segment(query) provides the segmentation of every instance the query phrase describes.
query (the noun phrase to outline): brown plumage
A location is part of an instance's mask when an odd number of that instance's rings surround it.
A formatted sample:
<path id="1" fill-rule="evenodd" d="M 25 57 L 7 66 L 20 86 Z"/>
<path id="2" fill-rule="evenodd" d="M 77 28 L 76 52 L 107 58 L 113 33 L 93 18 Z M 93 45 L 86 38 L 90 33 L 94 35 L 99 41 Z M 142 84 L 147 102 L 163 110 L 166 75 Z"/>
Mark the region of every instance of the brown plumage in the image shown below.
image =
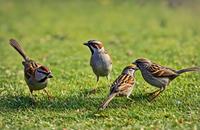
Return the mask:
<path id="1" fill-rule="evenodd" d="M 167 85 L 169 85 L 170 82 L 183 73 L 193 71 L 199 71 L 200 73 L 200 67 L 193 67 L 179 70 L 175 70 L 167 67 L 162 66 L 152 62 L 149 59 L 141 58 L 139 59 L 138 59 L 134 62 L 133 63 L 137 65 L 137 66 L 140 70 L 145 81 L 152 85 L 153 86 L 160 88 L 160 89 L 152 93 L 151 94 L 150 101 L 154 100 L 156 97 L 160 95 L 160 93 L 164 91 Z"/>
<path id="2" fill-rule="evenodd" d="M 32 94 L 34 90 L 39 90 L 44 89 L 44 92 L 47 93 L 48 97 L 50 97 L 50 96 L 46 90 L 44 88 L 47 86 L 48 78 L 52 78 L 52 74 L 50 70 L 46 67 L 38 63 L 37 63 L 29 58 L 25 53 L 22 48 L 16 40 L 12 39 L 10 39 L 10 45 L 23 57 L 24 61 L 22 63 L 24 67 L 24 77 L 27 84 L 31 93 Z"/>
<path id="3" fill-rule="evenodd" d="M 107 79 L 108 79 L 112 69 L 112 61 L 110 56 L 104 48 L 103 43 L 99 41 L 95 40 L 90 40 L 87 42 L 83 44 L 85 45 L 89 48 L 91 52 L 90 65 L 91 66 L 93 71 L 96 76 L 97 82 L 98 83 L 100 77 L 107 77 Z M 96 83 L 95 89 L 93 91 L 95 92 L 97 84 Z"/>
<path id="4" fill-rule="evenodd" d="M 134 74 L 137 69 L 138 68 L 134 65 L 130 65 L 130 66 L 125 67 L 122 72 L 120 76 L 118 76 L 118 78 L 114 81 L 112 85 L 111 84 L 110 92 L 106 100 L 100 105 L 99 109 L 105 109 L 111 100 L 116 96 L 126 96 L 128 99 L 133 89 L 135 82 Z"/>

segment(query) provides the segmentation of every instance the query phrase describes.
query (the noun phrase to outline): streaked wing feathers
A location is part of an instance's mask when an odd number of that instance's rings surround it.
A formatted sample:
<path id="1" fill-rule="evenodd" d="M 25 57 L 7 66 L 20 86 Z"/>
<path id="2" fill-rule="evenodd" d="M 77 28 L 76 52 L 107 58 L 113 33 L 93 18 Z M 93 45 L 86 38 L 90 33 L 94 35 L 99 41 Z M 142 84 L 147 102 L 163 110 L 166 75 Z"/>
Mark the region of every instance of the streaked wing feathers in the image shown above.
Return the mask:
<path id="1" fill-rule="evenodd" d="M 156 77 L 174 77 L 178 75 L 175 70 L 165 67 L 155 64 L 153 64 L 148 68 L 147 68 L 149 72 L 151 72 L 152 75 Z"/>
<path id="2" fill-rule="evenodd" d="M 41 66 L 40 64 L 36 63 L 33 61 L 26 61 L 28 62 L 26 66 L 25 67 L 25 75 L 27 79 L 28 79 L 33 76 L 36 76 L 34 74 L 36 69 Z"/>
<path id="3" fill-rule="evenodd" d="M 111 89 L 111 93 L 114 92 L 123 91 L 130 87 L 134 84 L 134 78 L 131 76 L 127 74 L 125 75 L 123 74 L 121 75 L 116 79 L 112 85 Z"/>
<path id="4" fill-rule="evenodd" d="M 111 55 L 109 55 L 107 50 L 105 50 L 104 53 L 107 54 L 110 60 L 110 64 L 112 64 L 112 60 L 110 56 Z"/>

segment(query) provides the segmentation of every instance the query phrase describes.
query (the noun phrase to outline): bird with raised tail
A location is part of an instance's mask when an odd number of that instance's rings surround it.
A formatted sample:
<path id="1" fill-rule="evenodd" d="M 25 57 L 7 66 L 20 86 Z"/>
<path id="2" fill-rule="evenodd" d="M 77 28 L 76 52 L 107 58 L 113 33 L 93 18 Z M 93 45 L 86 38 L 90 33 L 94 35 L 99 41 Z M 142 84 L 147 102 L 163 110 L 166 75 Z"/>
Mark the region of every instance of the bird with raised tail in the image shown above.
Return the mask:
<path id="1" fill-rule="evenodd" d="M 175 70 L 170 68 L 159 65 L 153 62 L 148 59 L 142 58 L 141 58 L 134 61 L 133 64 L 136 64 L 139 69 L 140 70 L 143 77 L 145 81 L 151 85 L 156 87 L 159 88 L 159 89 L 152 93 L 150 93 L 149 101 L 152 101 L 164 91 L 171 81 L 178 77 L 179 76 L 183 73 L 192 71 L 196 71 L 200 72 L 200 67 L 193 67 L 179 70 Z"/>
<path id="2" fill-rule="evenodd" d="M 97 80 L 97 82 L 98 84 L 99 78 L 100 77 L 107 77 L 108 80 L 110 73 L 112 69 L 112 61 L 110 56 L 105 49 L 103 43 L 99 41 L 95 40 L 90 40 L 87 42 L 83 44 L 85 45 L 89 48 L 91 52 L 90 65 L 91 66 L 93 71 L 96 76 Z M 96 86 L 93 90 L 95 93 L 97 85 Z"/>
<path id="3" fill-rule="evenodd" d="M 138 68 L 134 65 L 128 65 L 130 66 L 126 66 L 123 70 L 120 76 L 115 80 L 111 86 L 109 95 L 108 96 L 106 100 L 100 105 L 99 109 L 105 109 L 108 105 L 111 100 L 116 96 L 125 96 L 129 99 L 130 99 L 129 97 L 131 94 L 134 87 L 135 83 L 136 82 L 135 77 L 134 75 L 136 70 L 138 70 Z"/>
<path id="4" fill-rule="evenodd" d="M 16 40 L 12 39 L 11 38 L 9 44 L 23 57 L 24 61 L 22 61 L 22 63 L 24 67 L 24 77 L 27 84 L 31 93 L 31 94 L 33 98 L 33 91 L 38 90 L 39 90 L 43 89 L 46 94 L 47 94 L 48 98 L 52 98 L 51 97 L 45 88 L 47 87 L 48 79 L 53 77 L 52 74 L 52 72 L 46 67 L 38 63 L 37 63 L 29 58 L 25 53 L 22 48 Z"/>

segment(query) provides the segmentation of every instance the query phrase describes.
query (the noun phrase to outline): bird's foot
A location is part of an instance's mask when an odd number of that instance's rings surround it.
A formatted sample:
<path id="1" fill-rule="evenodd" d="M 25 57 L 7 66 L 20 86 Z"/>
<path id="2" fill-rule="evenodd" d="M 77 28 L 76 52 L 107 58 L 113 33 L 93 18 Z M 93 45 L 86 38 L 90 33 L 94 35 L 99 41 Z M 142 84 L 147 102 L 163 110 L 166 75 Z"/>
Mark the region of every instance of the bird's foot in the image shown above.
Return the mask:
<path id="1" fill-rule="evenodd" d="M 42 90 L 45 92 L 48 98 L 48 100 L 51 100 L 55 98 L 50 94 L 49 93 L 46 89 Z"/>
<path id="2" fill-rule="evenodd" d="M 103 103 L 102 102 L 98 108 L 98 112 L 99 110 L 103 110 L 107 108 L 107 107 L 108 106 Z"/>
<path id="3" fill-rule="evenodd" d="M 151 102 L 156 98 L 153 96 L 149 96 L 147 100 L 150 102 Z"/>
<path id="4" fill-rule="evenodd" d="M 160 95 L 160 91 L 155 91 L 157 92 L 153 92 L 150 96 L 149 94 L 148 101 L 150 102 L 154 101 L 156 97 Z"/>
<path id="5" fill-rule="evenodd" d="M 156 93 L 154 92 L 150 92 L 152 93 L 148 93 L 145 95 L 150 96 L 152 96 Z"/>

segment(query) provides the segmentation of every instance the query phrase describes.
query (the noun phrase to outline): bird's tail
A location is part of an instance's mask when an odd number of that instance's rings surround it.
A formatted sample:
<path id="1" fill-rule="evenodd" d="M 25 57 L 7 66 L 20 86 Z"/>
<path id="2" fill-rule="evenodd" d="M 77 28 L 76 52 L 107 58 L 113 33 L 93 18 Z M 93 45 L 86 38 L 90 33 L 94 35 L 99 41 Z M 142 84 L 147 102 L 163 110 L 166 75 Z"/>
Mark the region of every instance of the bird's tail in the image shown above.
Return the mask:
<path id="1" fill-rule="evenodd" d="M 189 68 L 183 69 L 177 71 L 178 74 L 183 74 L 181 73 L 189 72 L 193 71 L 200 72 L 200 67 L 193 67 Z"/>
<path id="2" fill-rule="evenodd" d="M 107 98 L 99 107 L 99 109 L 105 109 L 108 105 L 111 100 L 116 96 L 116 93 L 112 93 L 114 94 L 110 94 Z"/>
<path id="3" fill-rule="evenodd" d="M 10 45 L 14 48 L 16 49 L 14 50 L 18 50 L 17 51 L 24 59 L 26 62 L 29 58 L 25 55 L 25 53 L 22 48 L 16 40 L 12 39 L 10 39 Z"/>

